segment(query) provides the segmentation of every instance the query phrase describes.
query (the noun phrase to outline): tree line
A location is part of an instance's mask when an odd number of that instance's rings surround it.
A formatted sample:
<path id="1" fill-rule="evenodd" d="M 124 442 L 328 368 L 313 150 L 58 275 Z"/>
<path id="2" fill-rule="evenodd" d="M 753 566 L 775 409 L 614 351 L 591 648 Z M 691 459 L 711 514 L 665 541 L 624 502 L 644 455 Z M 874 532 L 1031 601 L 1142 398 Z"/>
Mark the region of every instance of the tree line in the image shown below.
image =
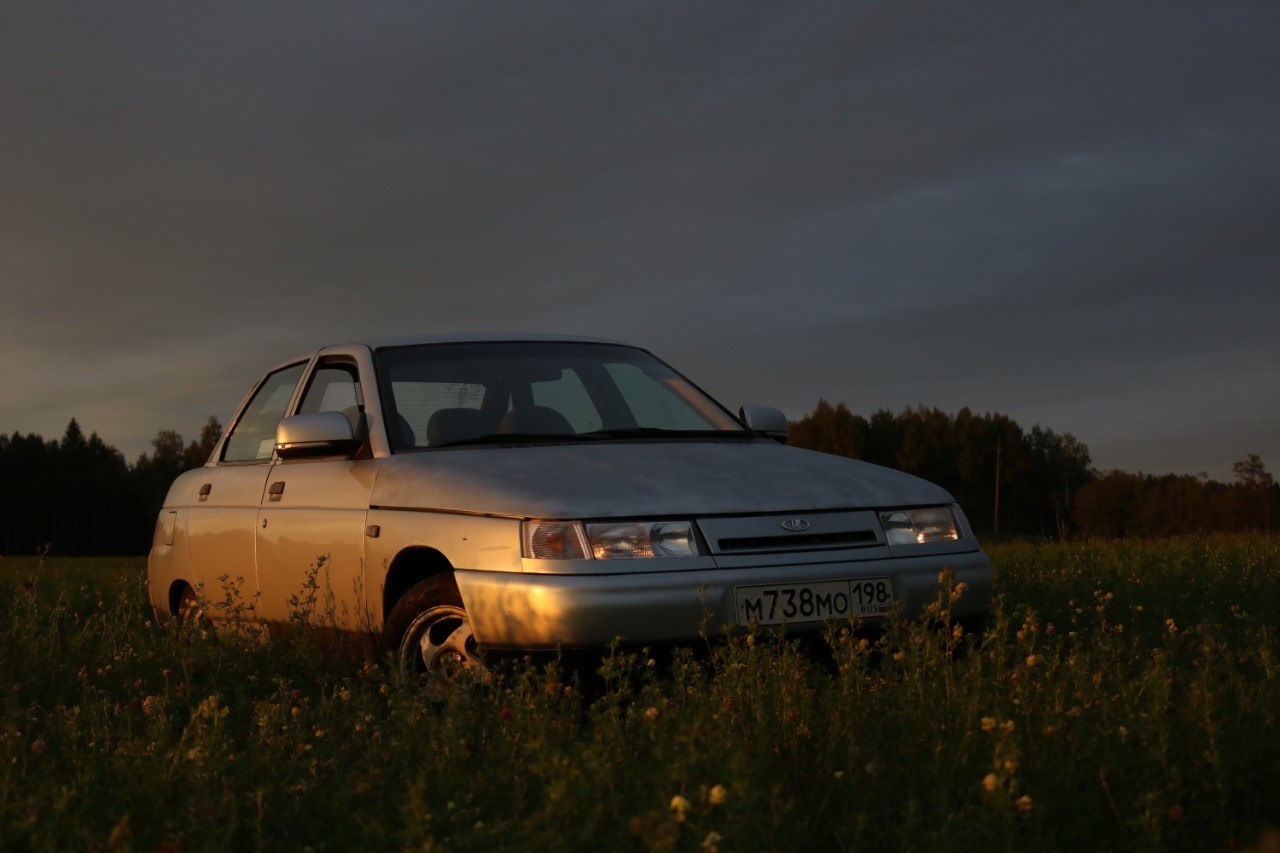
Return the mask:
<path id="1" fill-rule="evenodd" d="M 884 408 L 867 417 L 852 413 L 845 405 L 819 400 L 815 410 L 792 424 L 790 444 L 897 468 L 940 484 L 955 496 L 979 535 L 1066 538 L 1075 535 L 1103 537 L 1150 537 L 1213 531 L 1274 531 L 1280 521 L 1280 487 L 1255 453 L 1233 464 L 1234 482 L 1225 485 L 1201 475 L 1157 475 L 1093 469 L 1087 446 L 1068 433 L 1060 435 L 1037 424 L 1027 431 L 1006 415 L 988 413 L 977 416 L 966 407 L 954 415 L 923 406 L 895 413 Z"/>
<path id="2" fill-rule="evenodd" d="M 47 550 L 49 554 L 107 556 L 144 554 L 149 549 L 156 518 L 172 480 L 184 471 L 204 464 L 223 430 L 216 418 L 209 418 L 197 439 L 186 444 L 175 430 L 161 430 L 151 442 L 152 452 L 142 454 L 132 464 L 94 433 L 87 437 L 73 417 L 60 440 L 46 440 L 35 434 L 0 435 L 0 554 L 31 554 Z"/>
<path id="3" fill-rule="evenodd" d="M 793 445 L 897 468 L 942 485 L 956 497 L 979 535 L 1061 538 L 1077 535 L 1105 537 L 1156 536 L 1208 531 L 1275 530 L 1280 519 L 1280 487 L 1255 453 L 1234 464 L 1235 482 L 1223 484 L 1203 476 L 1155 475 L 1092 469 L 1088 448 L 1074 437 L 1037 426 L 1025 430 L 1008 416 L 991 413 L 976 415 L 966 408 L 954 415 L 923 406 L 896 413 L 883 409 L 863 418 L 843 405 L 819 400 L 815 410 L 790 425 Z M 176 430 L 159 430 L 152 447 L 131 463 L 94 433 L 87 437 L 73 418 L 60 440 L 45 440 L 34 434 L 0 435 L 0 554 L 130 555 L 148 551 L 156 518 L 170 484 L 179 473 L 205 463 L 222 432 L 221 424 L 211 416 L 196 439 L 186 444 Z"/>

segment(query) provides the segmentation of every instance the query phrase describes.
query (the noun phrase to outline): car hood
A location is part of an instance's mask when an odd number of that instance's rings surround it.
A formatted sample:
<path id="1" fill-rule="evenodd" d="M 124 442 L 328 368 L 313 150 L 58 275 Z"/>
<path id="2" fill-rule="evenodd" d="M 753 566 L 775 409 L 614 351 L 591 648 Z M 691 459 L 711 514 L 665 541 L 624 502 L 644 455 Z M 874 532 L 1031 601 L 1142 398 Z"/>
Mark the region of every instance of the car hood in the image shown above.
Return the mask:
<path id="1" fill-rule="evenodd" d="M 372 505 L 390 508 L 432 509 L 532 518 L 675 517 L 923 505 L 954 502 L 944 489 L 911 475 L 867 463 L 763 441 L 624 441 L 520 446 L 471 446 L 395 455 L 380 465 Z"/>

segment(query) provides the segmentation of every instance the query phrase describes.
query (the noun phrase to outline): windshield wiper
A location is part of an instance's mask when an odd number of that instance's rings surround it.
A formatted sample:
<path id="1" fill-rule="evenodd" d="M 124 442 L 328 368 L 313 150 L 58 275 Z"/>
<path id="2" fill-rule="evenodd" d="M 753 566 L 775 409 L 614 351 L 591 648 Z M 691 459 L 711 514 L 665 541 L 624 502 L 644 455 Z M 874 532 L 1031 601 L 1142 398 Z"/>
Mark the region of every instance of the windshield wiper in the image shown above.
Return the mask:
<path id="1" fill-rule="evenodd" d="M 704 430 L 670 429 L 651 427 L 633 427 L 629 428 L 604 429 L 584 434 L 584 436 L 596 436 L 604 438 L 683 438 L 706 439 L 750 439 L 755 437 L 754 433 L 746 430 Z"/>
<path id="2" fill-rule="evenodd" d="M 548 442 L 569 442 L 596 439 L 594 434 L 579 434 L 567 433 L 563 434 L 543 433 L 491 433 L 429 445 L 422 449 L 428 449 L 485 444 L 510 444 Z"/>
<path id="3" fill-rule="evenodd" d="M 495 433 L 479 435 L 431 445 L 423 449 L 430 449 L 473 445 L 575 442 L 585 442 L 615 439 L 644 438 L 711 439 L 744 439 L 749 440 L 755 438 L 755 434 L 749 431 L 713 430 L 686 430 L 649 427 L 634 427 L 628 428 L 605 429 L 584 433 Z"/>

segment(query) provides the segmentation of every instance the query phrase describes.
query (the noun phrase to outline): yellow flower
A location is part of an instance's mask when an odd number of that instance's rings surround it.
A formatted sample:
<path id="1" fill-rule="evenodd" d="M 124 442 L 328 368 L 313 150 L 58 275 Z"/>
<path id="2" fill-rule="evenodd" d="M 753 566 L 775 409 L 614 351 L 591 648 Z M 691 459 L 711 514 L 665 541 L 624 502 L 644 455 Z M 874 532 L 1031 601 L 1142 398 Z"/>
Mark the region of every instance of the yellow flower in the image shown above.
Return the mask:
<path id="1" fill-rule="evenodd" d="M 981 727 L 983 731 L 989 731 L 995 728 L 997 723 L 994 717 L 984 716 L 981 721 Z"/>
<path id="2" fill-rule="evenodd" d="M 713 852 L 717 850 L 717 845 L 724 839 L 721 835 L 714 831 L 710 831 L 701 843 L 702 848 Z"/>
<path id="3" fill-rule="evenodd" d="M 676 813 L 676 821 L 683 821 L 687 812 L 690 807 L 690 802 L 684 797 L 680 795 L 676 795 L 671 799 L 669 808 Z"/>
<path id="4" fill-rule="evenodd" d="M 1037 660 L 1037 656 L 1033 654 L 1027 657 L 1025 662 L 1027 667 L 1035 667 Z"/>
<path id="5" fill-rule="evenodd" d="M 708 799 L 709 803 L 713 805 L 719 805 L 724 803 L 727 799 L 727 789 L 721 784 L 717 784 L 709 790 Z"/>
<path id="6" fill-rule="evenodd" d="M 1029 812 L 1033 809 L 1033 800 L 1027 795 L 1023 795 L 1014 802 L 1016 806 L 1020 811 Z"/>
<path id="7" fill-rule="evenodd" d="M 989 773 L 982 779 L 982 786 L 985 791 L 990 792 L 994 792 L 999 785 L 999 778 L 993 773 Z"/>

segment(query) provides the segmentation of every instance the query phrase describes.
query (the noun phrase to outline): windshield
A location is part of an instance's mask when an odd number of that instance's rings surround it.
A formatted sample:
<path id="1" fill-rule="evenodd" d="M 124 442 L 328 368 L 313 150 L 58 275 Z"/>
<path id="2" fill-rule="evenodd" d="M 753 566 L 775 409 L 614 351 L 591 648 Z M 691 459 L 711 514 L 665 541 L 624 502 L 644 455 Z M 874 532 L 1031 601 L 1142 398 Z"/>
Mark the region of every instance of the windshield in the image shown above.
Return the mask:
<path id="1" fill-rule="evenodd" d="M 728 412 L 673 370 L 644 351 L 625 346 L 587 343 L 526 342 L 439 344 L 386 348 L 376 354 L 380 384 L 393 450 L 404 450 L 465 444 L 538 440 L 593 440 L 636 437 L 752 437 Z"/>

